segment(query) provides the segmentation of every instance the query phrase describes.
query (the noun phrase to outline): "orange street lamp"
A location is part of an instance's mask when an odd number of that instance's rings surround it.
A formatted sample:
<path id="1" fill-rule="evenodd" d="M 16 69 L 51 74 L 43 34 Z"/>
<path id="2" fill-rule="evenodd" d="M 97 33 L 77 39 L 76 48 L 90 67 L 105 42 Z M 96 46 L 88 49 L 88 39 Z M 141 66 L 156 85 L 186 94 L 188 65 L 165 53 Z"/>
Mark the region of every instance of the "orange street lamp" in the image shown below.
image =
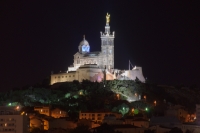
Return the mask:
<path id="1" fill-rule="evenodd" d="M 156 106 L 156 101 L 154 101 L 154 105 Z"/>
<path id="2" fill-rule="evenodd" d="M 146 95 L 144 95 L 144 98 L 146 102 Z"/>
<path id="3" fill-rule="evenodd" d="M 120 96 L 118 93 L 117 96 L 118 101 Z"/>

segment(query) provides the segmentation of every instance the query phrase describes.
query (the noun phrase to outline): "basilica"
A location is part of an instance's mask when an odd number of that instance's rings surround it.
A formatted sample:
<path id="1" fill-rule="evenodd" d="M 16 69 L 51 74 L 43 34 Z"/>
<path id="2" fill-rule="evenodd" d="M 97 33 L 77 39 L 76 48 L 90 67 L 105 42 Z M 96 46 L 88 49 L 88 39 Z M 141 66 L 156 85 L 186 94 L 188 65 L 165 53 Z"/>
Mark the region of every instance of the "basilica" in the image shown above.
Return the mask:
<path id="1" fill-rule="evenodd" d="M 114 68 L 114 44 L 115 32 L 110 32 L 110 28 L 109 24 L 110 20 L 110 14 L 107 13 L 106 17 L 106 21 L 105 32 L 100 32 L 101 44 L 101 51 L 99 51 L 91 52 L 89 43 L 84 36 L 78 47 L 78 52 L 74 54 L 74 64 L 68 67 L 68 71 L 54 74 L 52 72 L 51 77 L 51 84 L 57 83 L 60 82 L 72 82 L 73 80 L 77 80 L 82 83 L 82 80 L 89 80 L 93 82 L 100 82 L 104 80 L 112 80 L 116 79 L 123 80 L 136 80 L 136 76 L 141 82 L 145 82 L 144 76 L 143 76 L 141 67 L 136 67 L 136 66 L 131 70 L 119 70 Z"/>

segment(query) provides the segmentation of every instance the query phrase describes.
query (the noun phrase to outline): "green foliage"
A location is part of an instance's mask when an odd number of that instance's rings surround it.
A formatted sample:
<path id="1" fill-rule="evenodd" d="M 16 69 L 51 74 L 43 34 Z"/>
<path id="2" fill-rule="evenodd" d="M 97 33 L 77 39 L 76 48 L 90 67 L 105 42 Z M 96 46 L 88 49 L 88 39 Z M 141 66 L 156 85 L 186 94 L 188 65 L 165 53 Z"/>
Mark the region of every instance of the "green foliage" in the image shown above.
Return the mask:
<path id="1" fill-rule="evenodd" d="M 122 114 L 123 116 L 129 112 L 129 106 L 124 103 L 118 106 L 113 108 L 112 111 L 114 112 L 118 112 Z"/>
<path id="2" fill-rule="evenodd" d="M 149 110 L 145 113 L 152 113 L 153 107 L 156 112 L 161 114 L 165 108 L 166 107 L 161 106 L 164 99 L 166 100 L 166 105 L 170 103 L 175 104 L 179 104 L 184 106 L 188 108 L 192 112 L 195 108 L 195 104 L 200 101 L 200 93 L 199 89 L 193 89 L 180 86 L 175 87 L 165 86 L 159 86 L 155 84 L 143 83 L 138 81 L 126 80 L 114 80 L 102 82 L 101 83 L 95 82 L 91 82 L 87 80 L 83 80 L 80 84 L 78 81 L 68 82 L 53 85 L 51 88 L 33 87 L 22 89 L 11 90 L 4 93 L 0 93 L 0 105 L 4 105 L 10 103 L 18 103 L 24 106 L 34 106 L 39 104 L 46 105 L 58 106 L 64 108 L 68 112 L 78 113 L 80 111 L 85 111 L 89 110 L 91 111 L 100 110 L 104 109 L 122 113 L 125 116 L 132 108 L 145 111 L 146 106 Z M 147 97 L 145 101 L 136 101 L 129 103 L 124 100 L 134 100 L 138 99 L 138 95 L 144 95 Z M 155 108 L 152 104 L 155 99 L 158 103 Z M 120 98 L 118 101 L 116 94 L 120 94 Z M 162 108 L 163 110 L 158 110 Z"/>

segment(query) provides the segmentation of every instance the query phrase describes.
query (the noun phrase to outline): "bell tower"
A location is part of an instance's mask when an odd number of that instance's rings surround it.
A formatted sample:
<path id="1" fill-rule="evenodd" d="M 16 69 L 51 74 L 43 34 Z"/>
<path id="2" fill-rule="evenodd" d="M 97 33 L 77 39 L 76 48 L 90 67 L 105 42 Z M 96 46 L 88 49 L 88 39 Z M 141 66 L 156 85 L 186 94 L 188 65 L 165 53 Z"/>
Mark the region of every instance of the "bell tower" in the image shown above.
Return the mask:
<path id="1" fill-rule="evenodd" d="M 106 18 L 106 22 L 105 31 L 104 33 L 100 32 L 101 42 L 101 49 L 102 55 L 102 59 L 101 64 L 103 65 L 99 67 L 104 68 L 106 66 L 107 69 L 111 69 L 114 68 L 114 42 L 115 32 L 112 32 L 112 35 L 110 32 L 110 28 L 109 24 L 110 20 L 110 14 L 107 13 Z"/>

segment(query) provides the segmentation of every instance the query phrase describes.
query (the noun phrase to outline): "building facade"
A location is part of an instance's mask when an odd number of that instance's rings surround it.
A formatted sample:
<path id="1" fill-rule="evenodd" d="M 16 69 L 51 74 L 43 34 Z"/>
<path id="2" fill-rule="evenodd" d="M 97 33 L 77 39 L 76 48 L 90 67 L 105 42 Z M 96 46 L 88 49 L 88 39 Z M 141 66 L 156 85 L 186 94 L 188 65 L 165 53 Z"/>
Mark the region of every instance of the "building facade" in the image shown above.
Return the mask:
<path id="1" fill-rule="evenodd" d="M 117 113 L 105 111 L 93 112 L 89 112 L 85 111 L 87 112 L 79 112 L 79 119 L 89 119 L 98 123 L 102 123 L 104 119 L 105 115 L 106 116 L 114 115 L 116 119 L 118 119 L 122 118 L 122 114 L 121 113 Z"/>
<path id="2" fill-rule="evenodd" d="M 101 51 L 99 51 L 91 52 L 89 42 L 85 39 L 85 35 L 83 38 L 78 47 L 78 51 L 74 56 L 74 61 L 72 66 L 68 67 L 68 71 L 55 74 L 51 74 L 51 85 L 58 82 L 70 82 L 74 80 L 79 80 L 77 81 L 82 82 L 82 80 L 89 80 L 93 82 L 100 82 L 103 80 L 112 80 L 116 79 L 123 80 L 135 80 L 137 76 L 140 81 L 145 82 L 144 76 L 143 76 L 141 67 L 135 67 L 134 69 L 130 70 L 119 70 L 114 68 L 114 44 L 115 32 L 110 33 L 110 24 L 109 26 L 110 18 L 110 14 L 106 14 L 106 23 L 105 30 L 104 32 L 100 32 L 101 44 Z"/>
<path id="3" fill-rule="evenodd" d="M 29 121 L 30 123 L 28 116 L 21 114 L 20 113 L 15 107 L 0 107 L 0 132 L 5 133 L 28 133 L 29 131 Z"/>

